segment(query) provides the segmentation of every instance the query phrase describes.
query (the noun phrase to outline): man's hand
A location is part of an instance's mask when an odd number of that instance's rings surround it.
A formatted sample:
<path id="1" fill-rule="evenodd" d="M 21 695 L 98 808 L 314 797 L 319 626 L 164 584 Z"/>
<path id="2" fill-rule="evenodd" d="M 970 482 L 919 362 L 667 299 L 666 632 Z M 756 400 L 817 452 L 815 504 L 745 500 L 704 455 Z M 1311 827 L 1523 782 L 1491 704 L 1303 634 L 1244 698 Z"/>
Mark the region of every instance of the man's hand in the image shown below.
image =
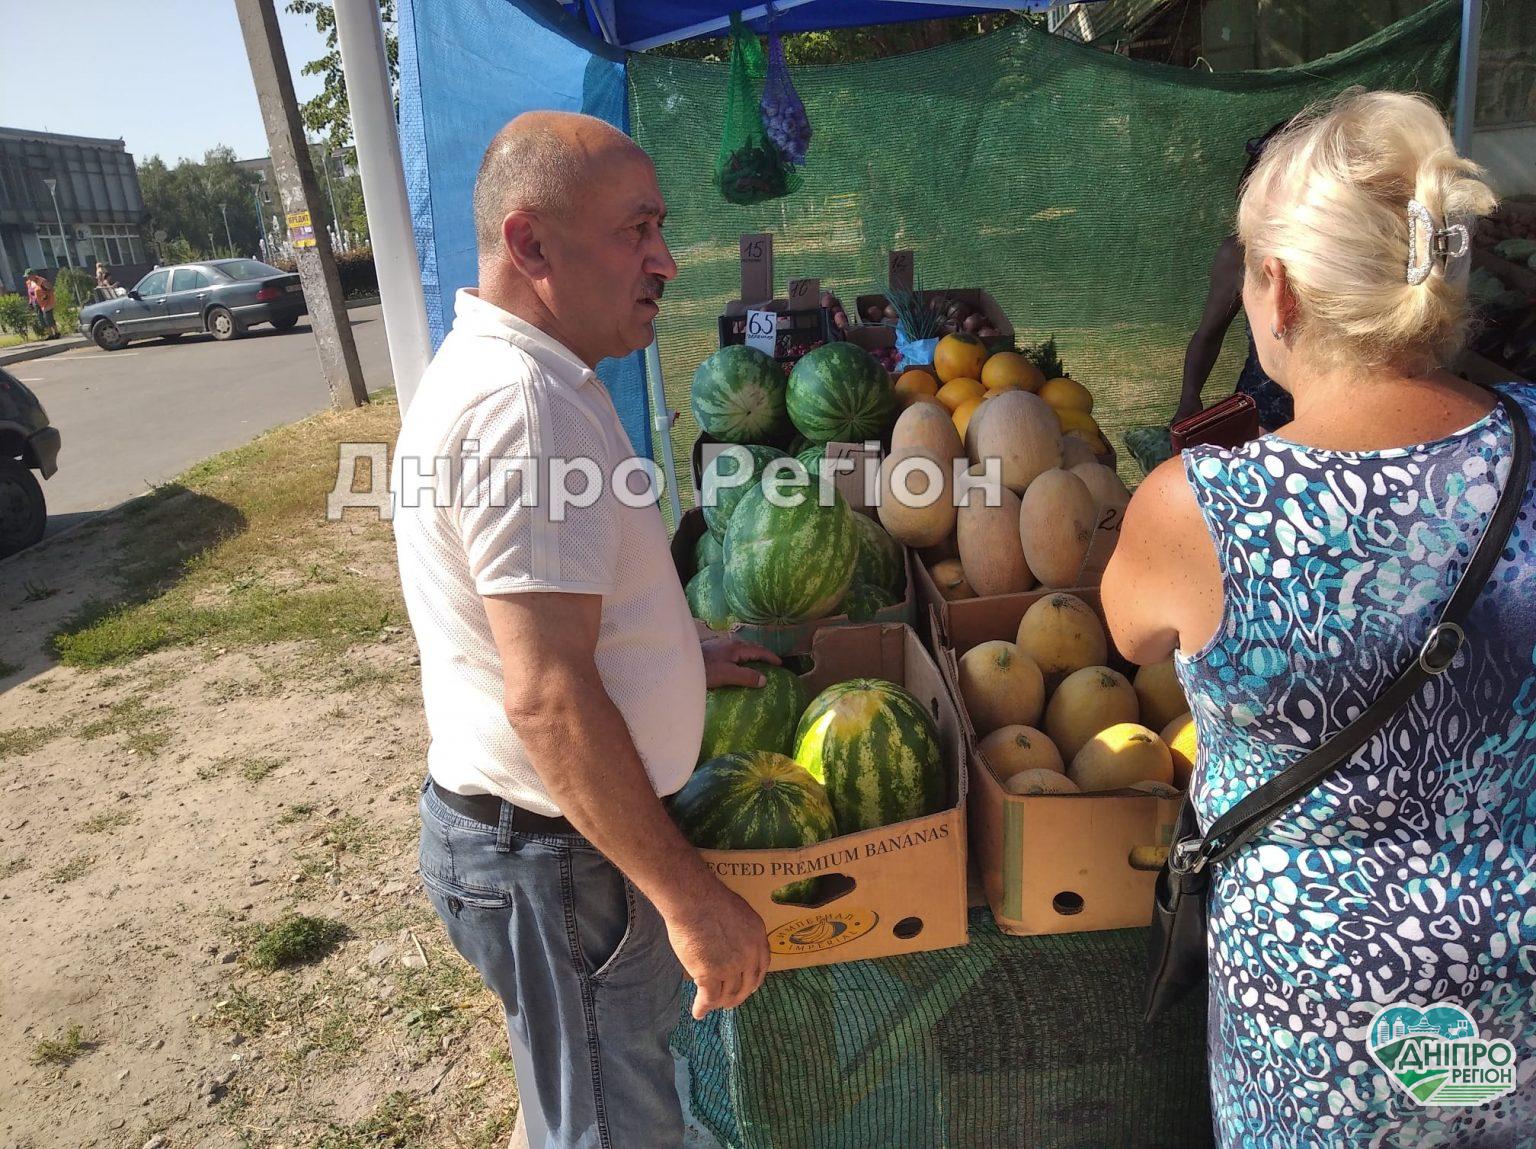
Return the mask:
<path id="1" fill-rule="evenodd" d="M 701 1020 L 714 1009 L 732 1008 L 744 1002 L 761 984 L 767 971 L 769 956 L 764 922 L 748 903 L 715 881 L 703 890 L 695 903 L 679 914 L 663 914 L 672 948 L 689 979 L 699 988 L 692 1007 L 693 1018 Z"/>
<path id="2" fill-rule="evenodd" d="M 766 681 L 761 672 L 741 664 L 751 661 L 758 661 L 780 666 L 780 659 L 768 649 L 732 636 L 705 639 L 701 644 L 706 670 L 706 687 L 710 689 L 721 686 L 761 687 Z"/>

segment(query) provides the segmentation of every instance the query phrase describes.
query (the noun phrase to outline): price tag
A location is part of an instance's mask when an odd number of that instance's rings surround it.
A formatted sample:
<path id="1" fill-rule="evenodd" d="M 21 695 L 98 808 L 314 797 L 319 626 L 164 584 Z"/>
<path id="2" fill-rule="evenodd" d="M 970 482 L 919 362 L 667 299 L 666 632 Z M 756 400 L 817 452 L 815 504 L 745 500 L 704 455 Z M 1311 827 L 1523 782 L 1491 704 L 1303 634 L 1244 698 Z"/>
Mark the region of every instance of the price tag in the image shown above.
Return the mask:
<path id="1" fill-rule="evenodd" d="M 815 309 L 819 307 L 821 294 L 819 278 L 805 278 L 803 279 L 790 279 L 788 289 L 788 308 L 793 311 Z"/>
<path id="2" fill-rule="evenodd" d="M 770 300 L 773 296 L 773 238 L 771 233 L 743 234 L 740 239 L 740 257 L 742 288 L 741 301 L 748 304 Z"/>
<path id="3" fill-rule="evenodd" d="M 758 349 L 771 357 L 776 353 L 778 315 L 771 311 L 748 310 L 746 318 L 746 345 Z"/>
<path id="4" fill-rule="evenodd" d="M 911 249 L 890 251 L 888 263 L 888 282 L 891 288 L 911 291 L 914 283 L 914 255 Z"/>

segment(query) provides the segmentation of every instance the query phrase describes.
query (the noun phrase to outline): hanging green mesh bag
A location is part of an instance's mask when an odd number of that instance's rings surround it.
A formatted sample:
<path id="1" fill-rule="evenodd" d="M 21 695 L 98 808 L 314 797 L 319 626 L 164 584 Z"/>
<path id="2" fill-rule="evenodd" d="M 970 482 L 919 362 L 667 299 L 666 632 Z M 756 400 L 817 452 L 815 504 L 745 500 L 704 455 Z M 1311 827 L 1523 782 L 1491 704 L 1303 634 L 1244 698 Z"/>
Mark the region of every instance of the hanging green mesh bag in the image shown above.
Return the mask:
<path id="1" fill-rule="evenodd" d="M 801 179 L 766 133 L 761 113 L 760 92 L 767 65 L 760 39 L 733 14 L 731 26 L 731 50 L 725 112 L 725 124 L 715 168 L 715 181 L 726 201 L 739 204 L 753 204 L 787 195 L 799 188 Z"/>

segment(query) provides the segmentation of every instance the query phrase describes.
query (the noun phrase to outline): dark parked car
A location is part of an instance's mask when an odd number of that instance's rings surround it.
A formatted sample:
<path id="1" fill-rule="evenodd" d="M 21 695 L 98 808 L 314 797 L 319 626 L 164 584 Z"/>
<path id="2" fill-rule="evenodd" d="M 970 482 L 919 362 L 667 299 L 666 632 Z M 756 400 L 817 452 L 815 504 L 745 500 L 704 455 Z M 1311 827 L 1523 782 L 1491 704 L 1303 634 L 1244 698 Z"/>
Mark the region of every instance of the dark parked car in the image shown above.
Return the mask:
<path id="1" fill-rule="evenodd" d="M 46 480 L 56 472 L 61 439 L 58 430 L 50 426 L 47 415 L 34 393 L 11 374 L 0 367 L 0 559 L 15 553 L 41 540 L 46 524 L 46 509 L 42 489 L 32 470 L 39 471 Z"/>
<path id="2" fill-rule="evenodd" d="M 188 332 L 208 332 L 220 341 L 235 338 L 251 326 L 265 322 L 282 332 L 292 329 L 307 310 L 298 276 L 253 259 L 228 259 L 156 268 L 125 294 L 87 305 L 79 312 L 78 329 L 107 351 L 120 350 L 133 339 L 155 336 L 171 341 Z"/>

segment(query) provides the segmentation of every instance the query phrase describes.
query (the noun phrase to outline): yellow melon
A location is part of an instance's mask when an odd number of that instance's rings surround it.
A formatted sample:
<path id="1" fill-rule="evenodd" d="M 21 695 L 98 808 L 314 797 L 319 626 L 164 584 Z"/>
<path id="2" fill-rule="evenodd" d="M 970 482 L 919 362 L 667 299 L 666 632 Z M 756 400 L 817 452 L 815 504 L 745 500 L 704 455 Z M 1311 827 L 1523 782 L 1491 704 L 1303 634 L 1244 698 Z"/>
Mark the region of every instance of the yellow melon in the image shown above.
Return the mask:
<path id="1" fill-rule="evenodd" d="M 949 463 L 935 459 L 920 448 L 907 447 L 890 453 L 880 467 L 881 500 L 878 510 L 879 521 L 892 536 L 905 545 L 916 547 L 929 546 L 944 540 L 954 529 L 956 514 L 952 493 L 953 481 Z"/>
<path id="2" fill-rule="evenodd" d="M 1079 751 L 1099 732 L 1121 723 L 1135 723 L 1138 718 L 1138 707 L 1134 690 L 1128 680 L 1116 671 L 1104 666 L 1091 666 L 1077 671 L 1066 677 L 1051 696 L 1045 712 L 1044 729 L 1066 761 L 1073 761 Z"/>
<path id="3" fill-rule="evenodd" d="M 1062 435 L 1074 435 L 1082 439 L 1095 454 L 1096 459 L 1108 453 L 1109 445 L 1096 420 L 1089 414 L 1070 408 L 1052 408 L 1057 417 L 1059 430 Z"/>
<path id="4" fill-rule="evenodd" d="M 1038 390 L 1039 396 L 1055 408 L 1071 408 L 1086 413 L 1091 413 L 1094 404 L 1093 397 L 1086 387 L 1074 380 L 1064 377 L 1060 377 L 1042 383 Z"/>
<path id="5" fill-rule="evenodd" d="M 1170 785 L 1174 779 L 1169 749 L 1154 732 L 1133 721 L 1123 721 L 1102 729 L 1089 738 L 1073 756 L 1067 774 L 1084 791 L 1105 791 L 1132 787 L 1139 783 L 1150 782 Z"/>
<path id="6" fill-rule="evenodd" d="M 1022 389 L 1035 393 L 1046 380 L 1036 365 L 1016 352 L 1004 351 L 992 355 L 986 362 L 979 378 L 989 389 Z"/>
<path id="7" fill-rule="evenodd" d="M 920 398 L 936 396 L 939 385 L 936 378 L 928 371 L 921 369 L 909 369 L 898 378 L 893 389 L 901 406 L 908 406 Z"/>
<path id="8" fill-rule="evenodd" d="M 1069 471 L 1053 468 L 1040 473 L 1023 493 L 1017 525 L 1025 560 L 1042 586 L 1057 587 L 1076 585 L 1093 539 L 1098 517 L 1095 499 L 1085 482 Z"/>
<path id="9" fill-rule="evenodd" d="M 1002 484 L 1021 494 L 1042 471 L 1059 467 L 1061 460 L 1061 439 L 1059 425 L 1050 408 L 1034 395 L 1024 391 L 1004 391 L 988 400 L 973 419 L 965 439 L 968 455 L 974 464 L 997 459 Z"/>
<path id="10" fill-rule="evenodd" d="M 1016 724 L 1001 727 L 982 738 L 977 748 L 983 760 L 998 780 L 1005 783 L 1013 776 L 1027 770 L 1044 769 L 1062 773 L 1065 766 L 1058 750 L 1045 734 L 1033 726 Z"/>
<path id="11" fill-rule="evenodd" d="M 1022 771 L 1010 777 L 1003 785 L 1009 794 L 1021 796 L 1029 796 L 1079 793 L 1081 789 L 1064 774 L 1054 770 L 1042 768 Z"/>
<path id="12" fill-rule="evenodd" d="M 1058 593 L 1044 596 L 1029 606 L 1020 622 L 1015 643 L 1039 665 L 1051 687 L 1073 672 L 1104 663 L 1108 655 L 1108 644 L 1102 621 L 1083 600 L 1073 595 Z"/>
<path id="13" fill-rule="evenodd" d="M 891 433 L 892 452 L 910 448 L 919 450 L 942 462 L 947 463 L 962 456 L 964 452 L 961 436 L 957 431 L 948 410 L 936 403 L 915 403 L 899 414 Z"/>
<path id="14" fill-rule="evenodd" d="M 1108 467 L 1091 460 L 1070 467 L 1072 472 L 1084 481 L 1093 495 L 1098 509 L 1098 525 L 1105 529 L 1116 530 L 1132 496 L 1116 473 Z M 1090 448 L 1074 435 L 1063 436 L 1063 448 L 1064 460 L 1070 444 L 1079 445 L 1085 452 Z"/>
<path id="15" fill-rule="evenodd" d="M 1198 745 L 1196 727 L 1191 713 L 1186 713 L 1175 718 L 1162 729 L 1161 736 L 1170 749 L 1174 774 L 1174 785 L 1183 790 L 1189 787 L 1193 771 L 1198 758 Z"/>
<path id="16" fill-rule="evenodd" d="M 944 559 L 933 565 L 928 571 L 940 594 L 947 602 L 977 597 L 967 578 L 959 559 Z"/>
<path id="17" fill-rule="evenodd" d="M 988 357 L 987 349 L 979 338 L 967 333 L 955 333 L 943 337 L 936 346 L 933 365 L 938 378 L 943 383 L 962 378 L 978 379 Z"/>
<path id="18" fill-rule="evenodd" d="M 1026 560 L 1018 530 L 1020 499 L 1011 490 L 1001 486 L 997 491 L 1000 505 L 990 508 L 979 494 L 969 499 L 957 512 L 956 532 L 961 561 L 971 585 L 979 596 L 1021 593 L 1034 587 L 1035 578 Z"/>
<path id="19" fill-rule="evenodd" d="M 953 413 L 963 404 L 971 400 L 980 400 L 984 395 L 986 390 L 980 382 L 971 377 L 963 377 L 949 381 L 939 388 L 935 398 Z"/>
<path id="20" fill-rule="evenodd" d="M 1039 668 L 1011 642 L 996 640 L 977 644 L 958 660 L 959 688 L 977 735 L 985 735 L 1006 726 L 1033 726 L 1039 722 L 1044 705 L 1044 681 Z"/>
<path id="21" fill-rule="evenodd" d="M 1140 667 L 1134 675 L 1133 684 L 1138 700 L 1142 722 L 1154 729 L 1161 730 L 1180 715 L 1189 712 L 1189 706 L 1176 675 L 1173 658 Z"/>
<path id="22" fill-rule="evenodd" d="M 963 440 L 973 415 L 984 401 L 984 397 L 967 399 L 954 410 L 952 420 L 956 430 Z"/>

